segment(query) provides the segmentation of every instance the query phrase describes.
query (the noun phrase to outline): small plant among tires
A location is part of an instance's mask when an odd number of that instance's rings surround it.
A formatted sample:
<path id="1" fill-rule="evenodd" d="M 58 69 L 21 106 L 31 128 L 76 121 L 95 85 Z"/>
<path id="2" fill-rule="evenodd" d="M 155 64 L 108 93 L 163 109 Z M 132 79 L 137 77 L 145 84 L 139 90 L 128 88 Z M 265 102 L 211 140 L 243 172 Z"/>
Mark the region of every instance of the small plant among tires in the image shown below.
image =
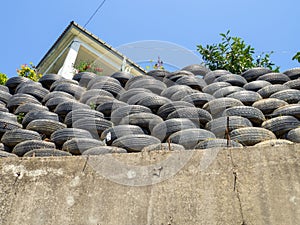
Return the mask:
<path id="1" fill-rule="evenodd" d="M 212 70 L 223 69 L 235 74 L 240 74 L 248 69 L 255 67 L 263 67 L 271 69 L 275 72 L 279 72 L 279 67 L 270 61 L 270 57 L 273 52 L 267 53 L 263 53 L 255 57 L 255 52 L 254 48 L 244 42 L 244 40 L 239 37 L 234 37 L 230 36 L 230 29 L 225 33 L 221 33 L 220 35 L 222 39 L 221 43 L 210 45 L 202 46 L 204 45 L 197 45 L 197 51 L 201 54 L 205 64 Z"/>
<path id="2" fill-rule="evenodd" d="M 0 85 L 5 85 L 5 84 L 8 79 L 7 75 L 3 73 L 0 73 Z"/>
<path id="3" fill-rule="evenodd" d="M 35 65 L 31 62 L 30 61 L 29 65 L 25 64 L 21 65 L 20 69 L 17 69 L 17 73 L 19 76 L 28 78 L 36 82 L 42 77 L 42 76 L 43 75 L 38 73 Z"/>
<path id="4" fill-rule="evenodd" d="M 17 120 L 21 125 L 23 120 L 23 119 L 25 115 L 24 113 L 19 113 L 17 116 Z"/>

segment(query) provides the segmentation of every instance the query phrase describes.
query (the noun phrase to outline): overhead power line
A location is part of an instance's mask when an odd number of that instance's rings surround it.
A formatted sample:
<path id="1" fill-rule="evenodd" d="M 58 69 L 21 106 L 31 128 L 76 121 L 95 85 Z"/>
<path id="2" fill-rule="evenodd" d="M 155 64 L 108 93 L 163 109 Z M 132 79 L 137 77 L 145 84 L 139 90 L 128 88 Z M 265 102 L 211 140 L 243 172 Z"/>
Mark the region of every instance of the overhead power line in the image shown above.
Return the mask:
<path id="1" fill-rule="evenodd" d="M 107 0 L 103 0 L 96 10 L 94 12 L 90 17 L 84 26 L 84 28 L 88 25 L 93 18 L 98 12 L 102 7 L 106 1 Z"/>

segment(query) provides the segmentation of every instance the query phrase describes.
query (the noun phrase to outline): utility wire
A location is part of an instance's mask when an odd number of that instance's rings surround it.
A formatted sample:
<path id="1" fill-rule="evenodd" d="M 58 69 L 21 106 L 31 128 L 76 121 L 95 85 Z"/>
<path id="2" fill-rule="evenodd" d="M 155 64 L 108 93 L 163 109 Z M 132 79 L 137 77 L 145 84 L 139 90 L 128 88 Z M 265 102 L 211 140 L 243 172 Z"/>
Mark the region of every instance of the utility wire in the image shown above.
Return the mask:
<path id="1" fill-rule="evenodd" d="M 102 2 L 91 16 L 88 20 L 84 26 L 84 28 L 88 25 L 93 18 L 102 7 L 106 1 L 107 0 L 103 0 Z"/>

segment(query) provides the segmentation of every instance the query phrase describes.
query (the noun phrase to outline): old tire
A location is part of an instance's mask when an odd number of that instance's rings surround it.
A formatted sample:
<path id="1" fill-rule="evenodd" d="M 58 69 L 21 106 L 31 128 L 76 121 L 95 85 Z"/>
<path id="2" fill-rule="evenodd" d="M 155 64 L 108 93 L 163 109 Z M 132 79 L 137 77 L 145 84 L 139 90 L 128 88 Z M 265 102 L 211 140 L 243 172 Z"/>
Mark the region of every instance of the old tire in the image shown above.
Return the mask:
<path id="1" fill-rule="evenodd" d="M 40 140 L 26 140 L 28 141 L 24 141 L 18 144 L 13 148 L 12 153 L 13 153 L 21 157 L 28 152 L 35 149 L 41 149 L 45 148 L 50 149 L 55 149 L 55 144 L 51 142 L 48 142 Z"/>
<path id="2" fill-rule="evenodd" d="M 211 132 L 203 129 L 199 129 L 195 128 L 197 129 L 187 129 L 179 131 L 170 135 L 169 139 L 171 143 L 179 144 L 183 146 L 184 146 L 184 148 L 188 150 L 191 149 L 195 149 L 195 147 L 198 143 L 207 139 L 211 139 L 217 137 Z"/>
<path id="3" fill-rule="evenodd" d="M 139 152 L 146 146 L 153 145 L 151 144 L 156 144 L 160 143 L 160 140 L 157 138 L 149 135 L 141 134 L 137 135 L 134 134 L 130 135 L 126 135 L 119 138 L 114 141 L 113 140 L 112 146 L 113 146 L 126 149 L 129 152 Z"/>
<path id="4" fill-rule="evenodd" d="M 245 128 L 241 128 L 233 130 L 230 134 L 230 136 L 231 140 L 235 141 L 245 146 L 252 146 L 260 142 L 273 139 L 276 139 L 276 137 L 274 133 L 266 129 L 257 127 L 249 127 Z"/>

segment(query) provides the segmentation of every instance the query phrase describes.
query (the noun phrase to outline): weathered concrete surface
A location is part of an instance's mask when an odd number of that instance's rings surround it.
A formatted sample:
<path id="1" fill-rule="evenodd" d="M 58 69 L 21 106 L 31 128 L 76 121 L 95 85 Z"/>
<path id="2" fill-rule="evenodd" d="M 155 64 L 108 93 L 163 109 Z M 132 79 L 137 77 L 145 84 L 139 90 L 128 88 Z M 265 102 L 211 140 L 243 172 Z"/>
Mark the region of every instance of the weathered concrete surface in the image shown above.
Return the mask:
<path id="1" fill-rule="evenodd" d="M 165 176 L 172 169 L 165 165 L 154 171 L 150 168 L 147 179 L 152 180 L 153 185 L 141 186 L 131 186 L 130 179 L 134 179 L 131 173 L 127 173 L 127 180 L 120 175 L 123 184 L 115 183 L 100 167 L 105 167 L 112 171 L 120 171 L 113 166 L 106 165 L 103 157 L 92 157 L 88 158 L 78 157 L 53 158 L 1 159 L 0 164 L 1 181 L 0 186 L 0 224 L 17 225 L 70 224 L 90 225 L 105 224 L 146 225 L 221 224 L 300 224 L 300 154 L 299 144 L 286 147 L 260 148 L 230 149 L 218 151 L 193 151 L 190 159 L 176 175 L 157 183 L 155 179 Z M 137 167 L 154 164 L 169 158 L 169 153 L 157 153 L 121 154 L 113 157 L 117 160 Z M 188 152 L 175 152 L 176 156 L 183 160 Z M 214 153 L 218 153 L 215 159 Z"/>

